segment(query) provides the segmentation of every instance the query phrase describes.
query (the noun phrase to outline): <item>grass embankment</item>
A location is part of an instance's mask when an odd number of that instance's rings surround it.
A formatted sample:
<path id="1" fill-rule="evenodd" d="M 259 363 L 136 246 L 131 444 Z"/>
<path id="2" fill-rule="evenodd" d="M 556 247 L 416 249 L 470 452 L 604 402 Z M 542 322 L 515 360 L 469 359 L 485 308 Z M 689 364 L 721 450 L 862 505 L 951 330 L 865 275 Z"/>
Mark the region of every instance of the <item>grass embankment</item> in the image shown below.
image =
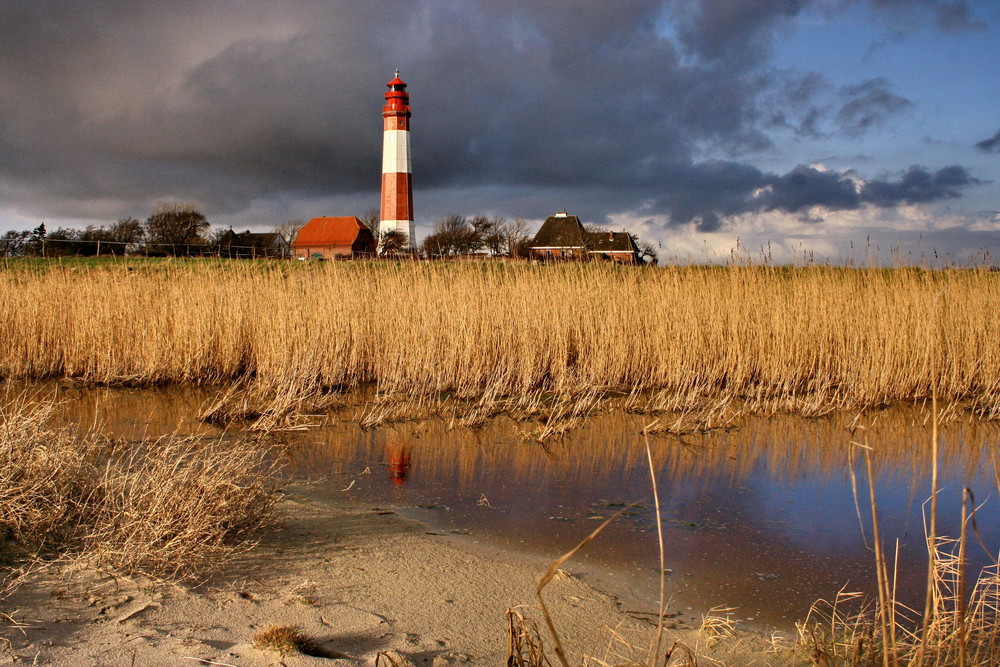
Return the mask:
<path id="1" fill-rule="evenodd" d="M 197 572 L 248 545 L 254 531 L 269 519 L 277 499 L 275 469 L 268 464 L 266 448 L 248 441 L 229 443 L 174 437 L 136 442 L 114 441 L 91 434 L 77 435 L 67 429 L 54 429 L 48 426 L 56 403 L 51 399 L 21 397 L 0 408 L 0 566 L 64 557 L 120 572 L 183 577 Z"/>
<path id="2" fill-rule="evenodd" d="M 572 396 L 598 391 L 648 392 L 670 408 L 711 398 L 731 397 L 758 411 L 789 410 L 816 414 L 830 408 L 855 408 L 926 397 L 935 376 L 942 399 L 970 401 L 983 417 L 1000 417 L 1000 274 L 979 270 L 796 268 L 750 266 L 637 269 L 597 264 L 542 266 L 519 263 L 334 263 L 171 261 L 135 265 L 119 260 L 96 266 L 56 265 L 0 272 L 0 376 L 10 378 L 72 377 L 106 383 L 215 382 L 252 376 L 259 385 L 286 391 L 374 383 L 382 390 L 409 395 L 442 393 L 468 398 L 522 396 L 539 391 Z"/>

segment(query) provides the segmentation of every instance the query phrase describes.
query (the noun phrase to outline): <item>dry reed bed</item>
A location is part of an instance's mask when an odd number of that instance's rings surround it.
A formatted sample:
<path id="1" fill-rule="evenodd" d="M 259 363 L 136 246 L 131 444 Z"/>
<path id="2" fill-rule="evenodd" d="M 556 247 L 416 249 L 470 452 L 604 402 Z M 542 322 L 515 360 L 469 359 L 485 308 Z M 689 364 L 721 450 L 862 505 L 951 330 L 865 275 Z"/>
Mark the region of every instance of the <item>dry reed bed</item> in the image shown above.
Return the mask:
<path id="1" fill-rule="evenodd" d="M 0 554 L 16 561 L 65 556 L 119 572 L 141 572 L 162 576 L 189 576 L 249 545 L 255 531 L 270 519 L 277 498 L 276 468 L 268 463 L 266 448 L 249 441 L 229 443 L 171 436 L 136 442 L 112 441 L 89 434 L 78 436 L 68 429 L 53 429 L 49 426 L 56 403 L 50 399 L 22 396 L 0 407 Z"/>
<path id="2" fill-rule="evenodd" d="M 973 401 L 983 416 L 1000 417 L 1000 274 L 979 270 L 799 268 L 749 266 L 637 269 L 597 264 L 542 266 L 519 263 L 373 263 L 277 264 L 193 261 L 135 268 L 119 263 L 94 268 L 0 271 L 0 376 L 10 378 L 72 377 L 107 383 L 214 382 L 250 376 L 285 393 L 374 382 L 382 392 L 406 395 L 447 392 L 461 398 L 516 396 L 539 390 L 572 396 L 601 390 L 656 391 L 673 403 L 731 396 L 765 409 L 822 410 L 870 406 L 927 396 L 935 376 L 942 399 Z"/>

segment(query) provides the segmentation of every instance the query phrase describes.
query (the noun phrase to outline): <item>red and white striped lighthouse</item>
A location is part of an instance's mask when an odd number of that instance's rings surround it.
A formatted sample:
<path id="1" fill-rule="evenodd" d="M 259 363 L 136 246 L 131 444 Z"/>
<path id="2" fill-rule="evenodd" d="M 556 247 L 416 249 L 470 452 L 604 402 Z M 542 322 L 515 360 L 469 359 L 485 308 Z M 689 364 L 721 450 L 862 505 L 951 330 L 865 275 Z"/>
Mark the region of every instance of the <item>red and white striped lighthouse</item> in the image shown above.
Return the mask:
<path id="1" fill-rule="evenodd" d="M 406 84 L 399 77 L 399 71 L 395 70 L 395 78 L 387 83 L 389 90 L 384 96 L 386 100 L 382 113 L 384 120 L 384 133 L 380 221 L 379 228 L 381 235 L 394 229 L 406 234 L 408 247 L 415 248 L 415 228 L 413 215 L 410 146 L 409 119 L 411 115 Z"/>

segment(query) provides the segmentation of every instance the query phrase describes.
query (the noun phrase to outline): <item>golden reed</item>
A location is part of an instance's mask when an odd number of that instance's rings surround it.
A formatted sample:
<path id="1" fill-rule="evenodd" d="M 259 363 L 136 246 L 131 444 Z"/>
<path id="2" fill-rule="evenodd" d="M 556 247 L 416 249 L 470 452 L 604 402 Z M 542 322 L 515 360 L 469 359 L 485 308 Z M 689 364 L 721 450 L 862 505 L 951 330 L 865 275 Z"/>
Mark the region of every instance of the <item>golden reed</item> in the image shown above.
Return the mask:
<path id="1" fill-rule="evenodd" d="M 72 265 L 19 269 L 11 262 L 0 275 L 0 378 L 72 377 L 106 383 L 215 382 L 247 377 L 274 387 L 331 387 L 375 383 L 380 390 L 410 394 L 448 392 L 453 396 L 514 395 L 540 390 L 563 394 L 609 390 L 666 392 L 676 396 L 730 396 L 765 406 L 861 407 L 926 397 L 936 375 L 940 397 L 969 401 L 986 417 L 1000 418 L 1000 273 L 978 270 L 867 269 L 756 266 L 632 268 L 598 264 L 543 266 L 521 263 L 262 263 L 195 260 L 154 264 L 112 263 L 91 267 Z"/>

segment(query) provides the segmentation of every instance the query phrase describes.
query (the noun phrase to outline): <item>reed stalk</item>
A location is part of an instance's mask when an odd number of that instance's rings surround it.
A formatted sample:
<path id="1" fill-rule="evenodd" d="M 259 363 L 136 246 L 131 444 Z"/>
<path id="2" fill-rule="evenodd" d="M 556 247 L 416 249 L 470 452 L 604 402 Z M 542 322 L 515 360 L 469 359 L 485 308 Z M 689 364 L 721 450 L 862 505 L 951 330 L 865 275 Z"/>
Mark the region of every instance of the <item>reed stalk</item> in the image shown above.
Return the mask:
<path id="1" fill-rule="evenodd" d="M 937 566 L 936 559 L 938 551 L 937 536 L 938 455 L 939 445 L 938 426 L 937 385 L 935 372 L 932 376 L 931 390 L 932 394 L 932 420 L 931 453 L 932 462 L 931 477 L 931 488 L 929 526 L 927 530 L 926 541 L 928 548 L 928 564 L 927 585 L 920 643 L 916 658 L 916 667 L 922 667 L 926 651 L 931 621 L 939 604 L 937 597 L 937 588 L 934 583 Z M 932 346 L 932 358 L 937 356 L 933 351 L 937 349 Z M 932 362 L 932 368 L 936 365 Z"/>
<path id="2" fill-rule="evenodd" d="M 864 453 L 868 480 L 873 531 L 873 538 L 876 566 L 878 597 L 878 617 L 881 627 L 882 637 L 887 640 L 883 652 L 883 663 L 884 667 L 896 666 L 897 660 L 894 653 L 895 647 L 895 642 L 889 641 L 890 599 L 888 589 L 886 564 L 880 536 L 878 515 L 870 450 L 867 441 Z"/>
<path id="3" fill-rule="evenodd" d="M 659 557 L 659 599 L 657 629 L 652 652 L 653 664 L 659 661 L 660 652 L 666 608 L 666 591 L 665 548 L 662 523 L 660 499 L 659 500 L 657 479 L 649 441 L 648 432 L 644 432 L 644 440 L 654 501 L 657 530 Z"/>
<path id="4" fill-rule="evenodd" d="M 956 607 L 955 612 L 957 617 L 958 635 L 959 667 L 966 667 L 966 660 L 967 639 L 966 632 L 966 600 L 965 596 L 966 578 L 966 548 L 968 536 L 967 531 L 969 496 L 969 490 L 965 487 L 962 492 L 962 522 L 959 542 L 958 573 L 958 581 L 956 595 Z"/>
<path id="5" fill-rule="evenodd" d="M 877 609 L 874 620 L 878 630 L 873 637 L 865 629 L 871 625 L 870 613 L 863 608 L 853 615 L 840 606 L 840 594 L 832 606 L 821 601 L 813 606 L 805 622 L 799 624 L 800 645 L 807 649 L 814 664 L 873 664 L 876 659 L 884 665 L 954 664 L 983 666 L 997 664 L 1000 656 L 1000 562 L 995 562 L 980 573 L 970 595 L 966 595 L 969 524 L 974 525 L 975 503 L 971 489 L 963 488 L 961 525 L 958 539 L 941 536 L 937 519 L 939 414 L 936 392 L 932 391 L 931 468 L 931 493 L 925 525 L 928 559 L 927 584 L 923 613 L 910 620 L 911 612 L 897 600 L 895 577 L 899 570 L 899 546 L 897 542 L 891 588 L 887 568 L 887 559 L 881 544 L 871 449 L 866 439 L 863 445 L 871 509 L 878 592 Z M 852 472 L 852 487 L 857 489 Z"/>

